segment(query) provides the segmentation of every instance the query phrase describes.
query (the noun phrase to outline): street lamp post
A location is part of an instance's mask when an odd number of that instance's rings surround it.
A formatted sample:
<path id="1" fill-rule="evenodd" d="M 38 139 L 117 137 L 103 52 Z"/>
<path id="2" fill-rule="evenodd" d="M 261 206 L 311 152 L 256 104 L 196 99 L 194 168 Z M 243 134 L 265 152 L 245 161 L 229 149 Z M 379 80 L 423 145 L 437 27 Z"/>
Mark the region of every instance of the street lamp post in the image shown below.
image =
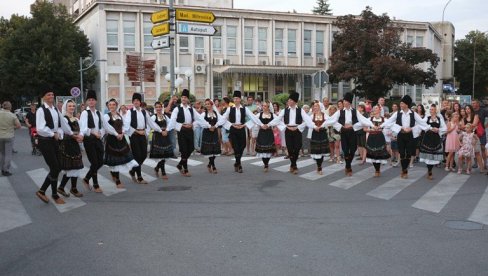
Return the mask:
<path id="1" fill-rule="evenodd" d="M 94 66 L 96 62 L 104 62 L 108 60 L 103 59 L 99 59 L 95 60 L 88 66 L 84 68 L 83 65 L 83 57 L 80 57 L 79 62 L 80 70 L 79 68 L 80 76 L 80 83 L 81 99 L 81 103 L 83 103 L 83 97 L 84 93 L 83 88 L 83 72 L 89 69 Z"/>

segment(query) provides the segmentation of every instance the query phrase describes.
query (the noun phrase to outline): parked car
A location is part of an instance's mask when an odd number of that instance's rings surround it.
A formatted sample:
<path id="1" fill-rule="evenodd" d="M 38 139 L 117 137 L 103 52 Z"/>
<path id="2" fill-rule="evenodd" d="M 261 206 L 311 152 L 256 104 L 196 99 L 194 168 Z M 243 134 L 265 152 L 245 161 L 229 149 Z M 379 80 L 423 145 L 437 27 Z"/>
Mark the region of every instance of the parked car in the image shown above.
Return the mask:
<path id="1" fill-rule="evenodd" d="M 19 121 L 23 123 L 27 114 L 30 109 L 30 107 L 28 106 L 24 106 L 19 109 L 15 109 L 14 112 L 14 113 L 17 117 L 19 120 Z"/>

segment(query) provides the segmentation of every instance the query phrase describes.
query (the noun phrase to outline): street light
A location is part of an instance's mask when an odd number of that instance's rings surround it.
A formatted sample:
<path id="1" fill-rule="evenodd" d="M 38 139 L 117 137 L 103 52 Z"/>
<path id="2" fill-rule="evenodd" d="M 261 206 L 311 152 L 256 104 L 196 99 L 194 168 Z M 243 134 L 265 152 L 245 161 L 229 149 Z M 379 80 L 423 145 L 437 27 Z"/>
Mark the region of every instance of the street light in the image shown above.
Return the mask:
<path id="1" fill-rule="evenodd" d="M 190 69 L 189 69 L 184 72 L 184 73 L 187 78 L 188 82 L 188 83 L 187 87 L 189 91 L 190 89 L 190 80 L 193 74 L 193 71 Z"/>
<path id="2" fill-rule="evenodd" d="M 84 94 L 83 87 L 83 72 L 89 69 L 94 66 L 96 62 L 105 62 L 108 60 L 104 59 L 99 59 L 95 60 L 87 67 L 83 68 L 83 57 L 80 57 L 79 61 L 80 69 L 79 68 L 80 76 L 80 83 L 81 99 L 81 103 L 83 103 L 83 92 Z"/>
<path id="3" fill-rule="evenodd" d="M 478 36 L 477 34 L 473 39 L 474 40 L 473 45 L 473 68 L 472 91 L 472 99 L 474 99 L 475 88 L 475 84 L 476 66 L 476 44 Z M 488 31 L 485 31 L 480 34 L 483 35 L 488 32 Z"/>

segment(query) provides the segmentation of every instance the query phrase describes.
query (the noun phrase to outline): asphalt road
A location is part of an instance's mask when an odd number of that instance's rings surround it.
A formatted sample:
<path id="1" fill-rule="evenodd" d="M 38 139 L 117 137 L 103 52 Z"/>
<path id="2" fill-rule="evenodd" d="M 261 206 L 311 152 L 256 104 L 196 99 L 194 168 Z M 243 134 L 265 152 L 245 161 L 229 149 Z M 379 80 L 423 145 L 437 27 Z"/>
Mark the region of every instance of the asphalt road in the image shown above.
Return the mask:
<path id="1" fill-rule="evenodd" d="M 26 129 L 17 132 L 14 176 L 0 178 L 0 275 L 486 275 L 488 268 L 488 205 L 487 176 L 478 173 L 468 176 L 461 176 L 438 169 L 434 170 L 435 179 L 429 182 L 425 177 L 426 169 L 420 165 L 412 169 L 409 181 L 399 179 L 399 168 L 386 167 L 381 178 L 373 178 L 373 167 L 354 165 L 355 176 L 345 179 L 341 166 L 328 163 L 324 170 L 325 176 L 317 178 L 314 164 L 303 157 L 299 175 L 292 175 L 285 171 L 289 161 L 277 159 L 268 173 L 263 173 L 262 166 L 252 164 L 261 160 L 250 157 L 244 162 L 244 174 L 233 173 L 231 157 L 220 157 L 216 159 L 219 175 L 208 174 L 203 156 L 192 156 L 190 170 L 193 176 L 188 178 L 173 172 L 167 182 L 158 178 L 146 185 L 132 184 L 129 178 L 122 176 L 127 190 L 117 192 L 110 181 L 104 182 L 105 195 L 84 191 L 85 196 L 76 202 L 68 199 L 68 207 L 58 208 L 52 203 L 44 204 L 35 196 L 36 184 L 46 171 L 42 157 L 31 157 Z M 143 171 L 154 176 L 150 166 L 143 166 Z M 100 175 L 110 179 L 107 169 L 103 168 Z M 175 161 L 168 161 L 169 166 L 177 165 Z"/>

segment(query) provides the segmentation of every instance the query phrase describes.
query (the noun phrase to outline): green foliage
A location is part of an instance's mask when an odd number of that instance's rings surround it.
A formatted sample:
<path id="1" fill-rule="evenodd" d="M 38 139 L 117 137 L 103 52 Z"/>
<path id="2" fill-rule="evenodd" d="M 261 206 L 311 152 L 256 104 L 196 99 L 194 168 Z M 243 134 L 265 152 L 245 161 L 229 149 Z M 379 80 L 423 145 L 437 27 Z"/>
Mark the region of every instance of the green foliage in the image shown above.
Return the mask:
<path id="1" fill-rule="evenodd" d="M 351 15 L 337 17 L 335 24 L 341 31 L 334 36 L 333 51 L 330 59 L 331 65 L 328 71 L 332 81 L 353 81 L 356 87 L 353 91 L 356 95 L 374 100 L 387 94 L 395 84 L 424 85 L 428 88 L 434 86 L 437 81 L 435 70 L 439 61 L 438 56 L 429 49 L 413 47 L 409 44 L 402 42 L 400 38 L 401 27 L 392 22 L 386 14 L 380 16 L 373 14 L 371 7 L 366 7 L 359 17 Z M 429 68 L 425 71 L 418 66 L 423 63 L 430 63 Z"/>
<path id="2" fill-rule="evenodd" d="M 281 93 L 273 96 L 272 100 L 273 104 L 275 102 L 279 103 L 280 107 L 280 108 L 284 108 L 286 105 L 289 95 L 288 93 Z"/>
<path id="3" fill-rule="evenodd" d="M 472 31 L 464 37 L 464 38 L 456 41 L 454 50 L 457 61 L 455 64 L 455 73 L 456 81 L 460 82 L 458 93 L 463 94 L 472 95 L 473 79 L 473 58 L 476 54 L 475 75 L 475 97 L 478 98 L 488 95 L 488 70 L 485 69 L 488 68 L 488 34 L 477 31 Z"/>
<path id="4" fill-rule="evenodd" d="M 158 101 L 163 102 L 166 100 L 168 100 L 169 101 L 171 97 L 170 92 L 164 92 L 159 96 Z M 190 93 L 190 102 L 193 103 L 197 100 L 196 99 L 194 95 Z M 181 97 L 181 92 L 179 92 L 175 94 L 180 100 Z"/>
<path id="5" fill-rule="evenodd" d="M 330 4 L 326 2 L 328 2 L 328 0 L 317 0 L 317 6 L 313 8 L 312 12 L 315 14 L 324 15 L 332 15 L 332 11 L 330 8 Z"/>
<path id="6" fill-rule="evenodd" d="M 69 95 L 69 89 L 74 86 L 79 86 L 79 58 L 89 56 L 91 51 L 88 39 L 82 31 L 74 24 L 73 19 L 67 12 L 65 6 L 55 5 L 46 1 L 38 1 L 31 6 L 32 18 L 13 16 L 8 20 L 1 18 L 0 23 L 0 34 L 4 37 L 0 41 L 0 91 L 4 93 L 9 92 L 29 98 L 34 98 L 46 89 L 52 89 L 59 95 Z M 89 83 L 93 82 L 95 69 L 85 71 L 85 87 L 89 87 Z"/>

